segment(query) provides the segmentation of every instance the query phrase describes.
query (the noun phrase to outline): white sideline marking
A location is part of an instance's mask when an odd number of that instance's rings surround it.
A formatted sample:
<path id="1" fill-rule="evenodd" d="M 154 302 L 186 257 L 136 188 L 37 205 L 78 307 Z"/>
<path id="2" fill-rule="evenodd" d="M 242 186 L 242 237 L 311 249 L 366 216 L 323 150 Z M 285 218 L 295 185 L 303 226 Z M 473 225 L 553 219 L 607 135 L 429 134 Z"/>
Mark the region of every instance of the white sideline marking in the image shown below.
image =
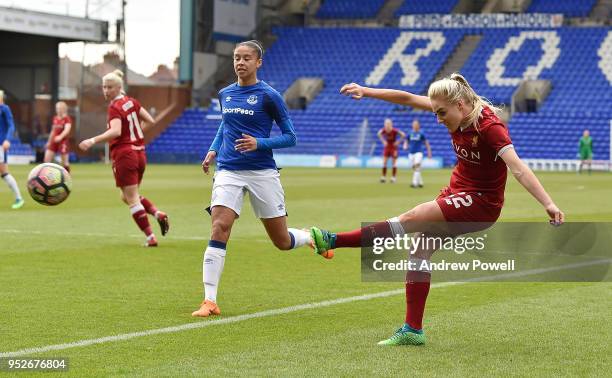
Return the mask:
<path id="1" fill-rule="evenodd" d="M 95 339 L 89 339 L 70 343 L 53 345 L 23 349 L 18 351 L 0 353 L 0 357 L 15 357 L 44 352 L 69 349 L 70 348 L 106 343 L 146 336 L 168 333 L 180 332 L 186 330 L 195 329 L 218 325 L 234 323 L 256 318 L 260 318 L 277 315 L 282 315 L 302 310 L 331 306 L 337 304 L 396 295 L 400 293 L 404 293 L 404 288 L 395 290 L 382 292 L 366 295 L 336 299 L 321 302 L 298 305 L 270 310 L 201 322 L 195 322 L 176 326 L 104 337 Z"/>
<path id="2" fill-rule="evenodd" d="M 77 236 L 100 237 L 116 237 L 116 234 L 99 233 L 91 232 L 72 232 L 50 231 L 23 230 L 11 229 L 0 230 L 0 233 L 19 234 L 47 235 L 68 236 Z M 189 240 L 208 240 L 208 238 L 204 237 L 175 236 L 168 237 L 172 239 Z M 139 238 L 143 238 L 143 234 L 128 234 L 123 236 Z"/>
<path id="3" fill-rule="evenodd" d="M 106 238 L 118 236 L 115 234 L 84 232 L 64 232 L 27 230 L 29 231 L 13 229 L 1 229 L 0 233 L 15 234 L 49 235 L 66 236 L 75 236 L 98 237 L 102 237 Z M 200 236 L 178 236 L 171 235 L 164 237 L 164 240 L 185 240 L 208 241 L 210 237 Z M 242 239 L 257 242 L 261 242 L 269 240 L 268 238 L 252 237 L 254 238 L 240 237 L 232 237 L 232 240 L 240 240 Z M 144 238 L 143 234 L 129 234 L 121 236 L 136 238 Z"/>
<path id="4" fill-rule="evenodd" d="M 196 329 L 219 325 L 235 323 L 253 319 L 287 314 L 299 311 L 332 306 L 334 305 L 387 297 L 406 293 L 404 288 L 393 290 L 357 296 L 348 297 L 275 309 L 201 322 L 194 322 L 181 325 L 149 330 L 83 340 L 74 342 L 22 349 L 17 351 L 0 353 L 0 358 L 15 357 L 74 348 L 119 341 L 160 334 L 181 332 L 187 330 Z M 439 288 L 475 282 L 492 281 L 497 279 L 512 278 L 532 275 L 536 274 L 601 264 L 606 263 L 612 263 L 612 259 L 606 259 L 546 268 L 535 269 L 522 272 L 516 272 L 485 277 L 459 282 L 445 282 L 432 284 L 430 288 Z"/>

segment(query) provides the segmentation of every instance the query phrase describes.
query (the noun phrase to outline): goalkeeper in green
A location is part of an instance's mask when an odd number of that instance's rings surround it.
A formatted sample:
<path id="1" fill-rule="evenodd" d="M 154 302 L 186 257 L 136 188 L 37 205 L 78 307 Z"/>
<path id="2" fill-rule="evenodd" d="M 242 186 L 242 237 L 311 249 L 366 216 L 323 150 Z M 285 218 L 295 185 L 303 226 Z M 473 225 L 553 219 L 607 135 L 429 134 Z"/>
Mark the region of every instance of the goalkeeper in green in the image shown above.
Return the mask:
<path id="1" fill-rule="evenodd" d="M 579 154 L 581 162 L 579 168 L 578 173 L 582 173 L 583 166 L 586 164 L 588 165 L 588 173 L 591 174 L 591 163 L 593 154 L 592 151 L 592 139 L 589 130 L 585 129 L 582 136 L 579 141 Z"/>

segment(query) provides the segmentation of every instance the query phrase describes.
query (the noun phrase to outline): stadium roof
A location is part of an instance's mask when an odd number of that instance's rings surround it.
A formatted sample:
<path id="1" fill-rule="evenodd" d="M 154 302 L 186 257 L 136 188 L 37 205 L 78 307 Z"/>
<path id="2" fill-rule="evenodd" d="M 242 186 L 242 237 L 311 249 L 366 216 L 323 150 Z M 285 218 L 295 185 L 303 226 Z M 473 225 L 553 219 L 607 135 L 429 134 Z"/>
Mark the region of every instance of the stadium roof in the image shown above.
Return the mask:
<path id="1" fill-rule="evenodd" d="M 0 31 L 5 31 L 26 34 L 38 35 L 62 39 L 68 41 L 106 42 L 108 38 L 108 22 L 104 21 L 46 13 L 14 8 L 0 7 Z"/>

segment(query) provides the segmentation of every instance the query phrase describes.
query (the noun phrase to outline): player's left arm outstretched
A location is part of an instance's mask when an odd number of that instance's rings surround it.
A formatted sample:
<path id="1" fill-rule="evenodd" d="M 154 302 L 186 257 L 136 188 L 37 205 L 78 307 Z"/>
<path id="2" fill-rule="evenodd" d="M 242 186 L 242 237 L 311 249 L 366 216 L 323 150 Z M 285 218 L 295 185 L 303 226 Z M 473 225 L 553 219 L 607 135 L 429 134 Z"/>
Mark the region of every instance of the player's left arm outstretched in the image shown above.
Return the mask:
<path id="1" fill-rule="evenodd" d="M 107 142 L 120 136 L 122 124 L 120 118 L 115 118 L 109 121 L 109 125 L 110 127 L 103 133 L 93 137 L 84 140 L 79 143 L 79 147 L 82 151 L 86 151 L 94 145 L 94 144 L 102 142 Z"/>
<path id="2" fill-rule="evenodd" d="M 513 175 L 522 186 L 537 200 L 542 204 L 550 218 L 550 223 L 556 226 L 561 225 L 565 220 L 565 214 L 560 210 L 546 191 L 538 179 L 528 166 L 521 160 L 513 148 L 508 148 L 501 156 Z"/>
<path id="3" fill-rule="evenodd" d="M 344 85 L 340 90 L 341 94 L 348 96 L 356 100 L 359 100 L 364 97 L 368 97 L 377 99 L 396 104 L 409 106 L 413 108 L 433 112 L 430 99 L 426 96 L 418 95 L 408 92 L 400 90 L 381 88 L 373 88 L 367 87 L 354 83 L 350 83 Z"/>

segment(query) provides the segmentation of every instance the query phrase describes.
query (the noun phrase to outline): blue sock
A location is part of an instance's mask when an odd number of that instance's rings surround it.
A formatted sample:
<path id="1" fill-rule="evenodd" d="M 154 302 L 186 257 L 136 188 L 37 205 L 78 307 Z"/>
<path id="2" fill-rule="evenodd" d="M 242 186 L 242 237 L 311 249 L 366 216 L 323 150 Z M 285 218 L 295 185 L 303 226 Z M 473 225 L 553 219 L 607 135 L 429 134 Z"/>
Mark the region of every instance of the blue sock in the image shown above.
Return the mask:
<path id="1" fill-rule="evenodd" d="M 289 234 L 291 243 L 290 241 L 290 249 L 294 249 L 295 247 L 295 238 L 294 234 L 290 231 L 288 232 Z"/>
<path id="2" fill-rule="evenodd" d="M 226 243 L 220 241 L 214 240 L 209 240 L 208 246 L 210 247 L 217 248 L 224 250 L 226 250 Z"/>

